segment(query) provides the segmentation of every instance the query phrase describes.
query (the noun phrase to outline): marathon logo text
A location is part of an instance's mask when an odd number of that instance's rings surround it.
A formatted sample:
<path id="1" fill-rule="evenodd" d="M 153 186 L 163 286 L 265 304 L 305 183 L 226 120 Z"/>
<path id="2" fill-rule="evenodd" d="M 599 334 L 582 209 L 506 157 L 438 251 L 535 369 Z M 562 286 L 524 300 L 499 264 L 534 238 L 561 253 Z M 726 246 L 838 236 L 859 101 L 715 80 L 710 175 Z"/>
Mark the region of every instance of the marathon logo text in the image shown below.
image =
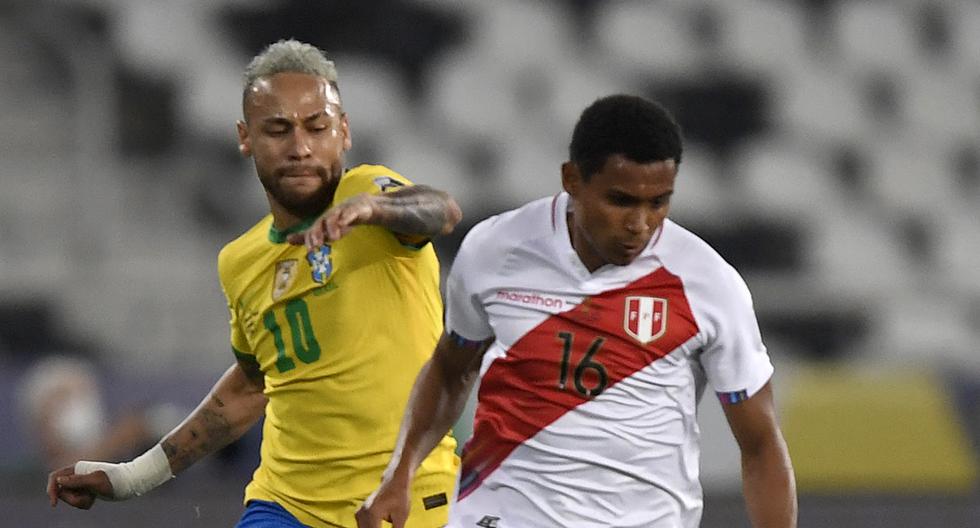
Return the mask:
<path id="1" fill-rule="evenodd" d="M 516 303 L 553 309 L 560 311 L 564 309 L 566 302 L 561 298 L 549 296 L 543 296 L 537 293 L 531 292 L 524 292 L 505 290 L 498 290 L 495 298 L 499 301 L 506 301 L 510 303 Z"/>

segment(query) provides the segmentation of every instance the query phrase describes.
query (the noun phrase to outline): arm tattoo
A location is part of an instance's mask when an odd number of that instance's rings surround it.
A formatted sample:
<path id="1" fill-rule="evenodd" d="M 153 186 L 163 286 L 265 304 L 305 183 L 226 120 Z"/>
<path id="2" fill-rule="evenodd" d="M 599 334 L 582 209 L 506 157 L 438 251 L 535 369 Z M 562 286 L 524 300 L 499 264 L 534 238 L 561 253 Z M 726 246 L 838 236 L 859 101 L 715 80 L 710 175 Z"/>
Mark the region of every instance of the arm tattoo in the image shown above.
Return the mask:
<path id="1" fill-rule="evenodd" d="M 382 221 L 381 225 L 396 233 L 407 235 L 418 235 L 430 237 L 451 232 L 460 219 L 461 214 L 454 200 L 446 193 L 424 185 L 404 187 L 392 192 L 379 195 Z"/>
<path id="2" fill-rule="evenodd" d="M 235 439 L 233 429 L 226 418 L 222 413 L 223 402 L 213 394 L 207 403 L 196 411 L 191 419 L 182 427 L 180 431 L 162 441 L 161 445 L 175 474 L 191 465 L 205 456 L 225 446 Z"/>

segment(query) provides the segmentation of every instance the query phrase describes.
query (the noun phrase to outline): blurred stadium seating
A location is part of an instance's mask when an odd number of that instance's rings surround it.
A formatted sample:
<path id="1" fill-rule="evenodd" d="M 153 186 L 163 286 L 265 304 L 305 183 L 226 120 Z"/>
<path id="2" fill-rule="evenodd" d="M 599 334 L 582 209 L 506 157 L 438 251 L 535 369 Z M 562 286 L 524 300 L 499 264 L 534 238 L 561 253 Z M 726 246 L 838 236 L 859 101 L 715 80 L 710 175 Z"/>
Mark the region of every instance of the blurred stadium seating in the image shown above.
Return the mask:
<path id="1" fill-rule="evenodd" d="M 9 0 L 0 5 L 0 381 L 10 391 L 25 367 L 41 355 L 70 351 L 96 358 L 112 373 L 140 379 L 153 388 L 180 387 L 179 398 L 202 394 L 229 361 L 225 306 L 214 272 L 217 250 L 265 213 L 266 204 L 247 161 L 238 159 L 233 124 L 240 114 L 240 69 L 265 44 L 291 35 L 317 44 L 335 56 L 355 146 L 348 161 L 386 163 L 412 179 L 451 190 L 465 211 L 464 226 L 437 246 L 446 269 L 465 230 L 488 215 L 559 190 L 559 169 L 577 114 L 593 99 L 612 92 L 641 93 L 661 100 L 678 115 L 688 141 L 672 215 L 714 245 L 747 278 L 778 373 L 777 393 L 791 451 L 798 461 L 803 526 L 975 526 L 980 516 L 976 467 L 980 443 L 980 93 L 980 4 L 973 0 L 505 0 L 378 0 L 374 2 L 78 0 Z M 22 525 L 81 526 L 109 518 L 111 505 L 92 518 L 39 513 L 41 481 L 6 395 L 0 398 L 0 470 L 24 477 L 4 486 L 3 504 L 30 500 Z M 708 397 L 703 408 L 707 505 L 704 526 L 730 526 L 739 513 L 737 453 L 715 403 Z M 169 490 L 146 507 L 188 515 L 181 490 Z M 236 480 L 211 507 L 233 517 L 240 488 Z M 123 384 L 112 389 L 118 398 L 136 398 L 139 385 Z M 929 468 L 929 457 L 958 463 L 936 465 L 920 478 L 908 468 Z M 186 525 L 228 522 L 199 512 Z"/>

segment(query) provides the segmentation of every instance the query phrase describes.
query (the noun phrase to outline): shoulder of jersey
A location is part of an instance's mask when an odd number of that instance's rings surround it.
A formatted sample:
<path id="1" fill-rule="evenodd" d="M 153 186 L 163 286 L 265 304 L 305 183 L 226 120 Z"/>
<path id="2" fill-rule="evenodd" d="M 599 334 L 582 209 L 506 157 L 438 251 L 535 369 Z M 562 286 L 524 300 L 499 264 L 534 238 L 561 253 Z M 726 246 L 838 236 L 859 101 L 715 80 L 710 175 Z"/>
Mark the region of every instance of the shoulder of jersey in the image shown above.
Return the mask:
<path id="1" fill-rule="evenodd" d="M 700 273 L 719 273 L 723 274 L 734 269 L 717 251 L 695 233 L 667 218 L 664 223 L 664 231 L 661 238 L 656 247 L 656 251 L 667 267 L 675 271 L 690 270 Z"/>
<path id="2" fill-rule="evenodd" d="M 226 244 L 220 252 L 218 258 L 219 272 L 233 266 L 242 261 L 251 261 L 254 253 L 264 250 L 272 220 L 271 214 L 266 216 L 237 238 Z"/>
<path id="3" fill-rule="evenodd" d="M 369 192 L 384 192 L 394 188 L 411 185 L 410 181 L 395 171 L 383 165 L 374 165 L 362 164 L 349 169 L 343 175 L 338 185 L 335 202 L 360 193 Z"/>
<path id="4" fill-rule="evenodd" d="M 497 251 L 504 251 L 508 248 L 516 246 L 526 241 L 548 236 L 553 233 L 552 210 L 551 205 L 554 198 L 543 198 L 528 203 L 520 207 L 490 217 L 476 224 L 467 234 L 464 238 L 461 248 L 478 248 L 484 254 Z"/>

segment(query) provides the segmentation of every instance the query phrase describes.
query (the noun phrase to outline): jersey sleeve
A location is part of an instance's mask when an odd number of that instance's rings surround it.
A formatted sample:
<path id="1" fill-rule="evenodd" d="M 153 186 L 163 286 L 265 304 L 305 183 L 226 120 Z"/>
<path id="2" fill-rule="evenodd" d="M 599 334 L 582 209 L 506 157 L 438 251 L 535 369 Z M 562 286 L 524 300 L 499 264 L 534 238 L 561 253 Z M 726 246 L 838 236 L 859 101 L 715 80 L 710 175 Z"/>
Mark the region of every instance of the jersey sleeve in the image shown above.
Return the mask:
<path id="1" fill-rule="evenodd" d="M 349 170 L 338 187 L 335 203 L 338 203 L 359 193 L 379 194 L 393 191 L 403 187 L 414 185 L 412 181 L 391 169 L 381 165 L 360 165 Z"/>
<path id="2" fill-rule="evenodd" d="M 218 272 L 222 290 L 225 297 L 229 313 L 230 343 L 233 353 L 238 360 L 255 362 L 255 354 L 248 342 L 237 301 L 231 293 L 228 284 L 229 266 L 230 250 L 226 248 L 219 254 L 218 265 Z"/>
<path id="3" fill-rule="evenodd" d="M 750 293 L 743 279 L 733 268 L 728 267 L 721 278 L 721 283 L 715 292 L 714 299 L 717 303 L 713 331 L 702 353 L 701 362 L 710 385 L 724 402 L 736 403 L 750 397 L 760 390 L 771 377 L 773 370 L 766 348 L 763 344 Z"/>
<path id="4" fill-rule="evenodd" d="M 389 168 L 381 165 L 360 165 L 348 171 L 338 187 L 335 203 L 339 203 L 358 194 L 365 193 L 374 195 L 392 192 L 398 189 L 415 185 L 412 181 Z M 418 250 L 426 246 L 431 241 L 428 237 L 405 235 L 391 233 L 394 243 L 392 248 L 396 254 L 409 254 L 414 250 Z"/>
<path id="5" fill-rule="evenodd" d="M 255 355 L 245 337 L 245 334 L 238 316 L 238 311 L 229 301 L 229 305 L 230 318 L 229 322 L 230 332 L 230 341 L 233 353 L 238 360 L 255 361 Z"/>
<path id="6" fill-rule="evenodd" d="M 494 335 L 478 289 L 477 284 L 484 274 L 490 271 L 480 264 L 491 260 L 478 250 L 484 246 L 484 233 L 488 220 L 471 229 L 463 241 L 453 263 L 445 285 L 445 300 L 446 312 L 445 330 L 448 335 L 454 333 L 468 340 L 475 341 L 482 341 Z"/>

